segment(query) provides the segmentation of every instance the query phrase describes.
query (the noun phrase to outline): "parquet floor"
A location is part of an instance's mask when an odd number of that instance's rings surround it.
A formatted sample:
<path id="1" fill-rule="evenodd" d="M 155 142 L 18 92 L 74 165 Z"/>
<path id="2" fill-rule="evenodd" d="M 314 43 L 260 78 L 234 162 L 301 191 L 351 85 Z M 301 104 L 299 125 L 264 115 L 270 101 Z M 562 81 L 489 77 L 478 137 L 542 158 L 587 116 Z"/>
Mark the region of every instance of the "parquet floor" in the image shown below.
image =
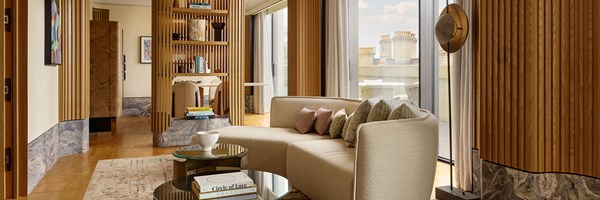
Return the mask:
<path id="1" fill-rule="evenodd" d="M 150 118 L 119 118 L 117 121 L 117 131 L 110 136 L 104 136 L 90 135 L 90 149 L 85 153 L 68 156 L 61 158 L 33 190 L 26 199 L 36 200 L 41 199 L 59 200 L 82 199 L 97 163 L 98 160 L 108 159 L 165 155 L 171 154 L 174 148 L 152 148 L 152 134 L 150 130 Z M 438 163 L 436 174 L 435 186 L 445 185 L 449 184 L 449 173 L 448 164 Z M 254 126 L 268 126 L 269 120 L 269 115 L 251 115 L 249 114 L 245 116 L 245 125 Z"/>

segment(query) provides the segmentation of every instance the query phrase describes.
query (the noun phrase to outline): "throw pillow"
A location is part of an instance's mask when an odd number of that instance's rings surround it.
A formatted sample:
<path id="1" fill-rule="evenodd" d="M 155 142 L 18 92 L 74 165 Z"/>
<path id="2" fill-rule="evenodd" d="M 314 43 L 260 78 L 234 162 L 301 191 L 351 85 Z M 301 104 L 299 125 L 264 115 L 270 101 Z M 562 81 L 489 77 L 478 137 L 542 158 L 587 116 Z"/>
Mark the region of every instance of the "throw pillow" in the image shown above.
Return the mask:
<path id="1" fill-rule="evenodd" d="M 314 128 L 319 135 L 323 135 L 327 133 L 328 133 L 330 125 L 332 121 L 332 117 L 333 111 L 322 107 L 320 107 L 316 112 L 316 119 L 314 124 Z"/>
<path id="2" fill-rule="evenodd" d="M 383 121 L 387 120 L 389 116 L 392 111 L 403 103 L 407 102 L 405 101 L 404 101 L 399 98 L 393 98 L 395 99 L 387 100 L 382 100 L 378 102 L 378 103 L 374 105 L 369 114 L 366 122 Z"/>
<path id="3" fill-rule="evenodd" d="M 335 113 L 332 118 L 332 120 L 328 132 L 329 130 L 330 137 L 333 139 L 340 137 L 341 133 L 342 134 L 345 122 L 346 122 L 347 114 L 345 110 L 345 108 L 343 108 Z"/>
<path id="4" fill-rule="evenodd" d="M 343 130 L 341 134 L 341 138 L 344 139 L 346 134 L 347 133 L 350 121 L 353 118 L 354 114 L 353 112 L 352 114 L 347 117 L 344 123 Z"/>
<path id="5" fill-rule="evenodd" d="M 349 129 L 345 132 L 344 139 L 347 147 L 354 147 L 356 142 L 357 129 L 359 125 L 366 122 L 369 114 L 373 106 L 378 103 L 381 99 L 380 97 L 374 97 L 360 103 L 357 107 L 353 114 L 352 113 L 353 116 L 349 123 L 348 128 Z"/>
<path id="6" fill-rule="evenodd" d="M 415 118 L 420 117 L 421 113 L 419 108 L 414 101 L 408 101 L 410 102 L 405 102 L 403 103 L 392 111 L 388 117 L 388 120 L 392 120 L 405 119 Z"/>
<path id="7" fill-rule="evenodd" d="M 310 132 L 313 127 L 314 121 L 315 123 L 316 115 L 315 116 L 316 111 L 315 110 L 311 110 L 306 107 L 304 107 L 299 111 L 297 120 L 295 124 L 295 128 L 301 133 L 304 134 Z"/>

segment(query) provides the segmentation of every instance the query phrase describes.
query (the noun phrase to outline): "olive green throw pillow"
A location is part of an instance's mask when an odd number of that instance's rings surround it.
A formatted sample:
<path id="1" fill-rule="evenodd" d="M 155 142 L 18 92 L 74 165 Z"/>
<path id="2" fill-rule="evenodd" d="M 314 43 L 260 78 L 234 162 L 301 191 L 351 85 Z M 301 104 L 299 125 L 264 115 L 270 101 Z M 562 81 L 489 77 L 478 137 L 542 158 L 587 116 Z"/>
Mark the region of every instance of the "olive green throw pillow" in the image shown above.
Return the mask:
<path id="1" fill-rule="evenodd" d="M 383 121 L 387 120 L 390 114 L 394 109 L 407 102 L 407 101 L 402 100 L 399 98 L 393 98 L 395 99 L 386 100 L 382 100 L 378 102 L 378 103 L 374 105 L 369 114 L 366 122 Z"/>
<path id="2" fill-rule="evenodd" d="M 333 116 L 331 123 L 329 127 L 329 133 L 331 138 L 334 139 L 340 137 L 343 131 L 344 125 L 348 116 L 347 115 L 345 108 L 343 108 L 335 113 Z"/>
<path id="3" fill-rule="evenodd" d="M 374 97 L 360 103 L 352 115 L 353 115 L 348 124 L 348 128 L 344 134 L 344 140 L 347 147 L 354 147 L 356 143 L 357 130 L 359 125 L 366 122 L 370 112 L 373 106 L 378 103 L 382 99 L 379 97 Z"/>
<path id="4" fill-rule="evenodd" d="M 393 110 L 392 111 L 388 117 L 388 120 L 409 119 L 412 118 L 416 118 L 421 116 L 421 113 L 418 105 L 413 101 L 409 101 L 409 102 L 402 103 L 402 104 Z"/>

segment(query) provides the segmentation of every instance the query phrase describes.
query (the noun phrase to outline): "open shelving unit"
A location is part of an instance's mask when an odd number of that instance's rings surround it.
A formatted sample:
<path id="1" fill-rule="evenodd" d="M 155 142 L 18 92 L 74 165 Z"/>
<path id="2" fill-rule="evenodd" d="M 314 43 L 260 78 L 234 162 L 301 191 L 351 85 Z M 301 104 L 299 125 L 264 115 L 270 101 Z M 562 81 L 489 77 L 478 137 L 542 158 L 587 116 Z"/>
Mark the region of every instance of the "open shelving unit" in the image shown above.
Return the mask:
<path id="1" fill-rule="evenodd" d="M 152 110 L 152 130 L 155 135 L 163 132 L 169 127 L 171 118 L 172 96 L 172 80 L 177 77 L 214 76 L 219 77 L 223 82 L 223 97 L 228 115 L 233 125 L 239 125 L 243 124 L 244 104 L 243 92 L 244 46 L 244 0 L 178 0 L 180 5 L 173 5 L 173 0 L 153 0 L 152 8 L 154 14 L 152 31 L 153 41 L 153 54 L 152 73 L 153 77 Z M 201 19 L 206 20 L 206 37 L 201 41 L 188 40 L 188 22 L 192 19 Z M 219 73 L 186 73 L 194 70 L 197 56 L 201 56 L 207 62 L 203 64 L 212 72 Z M 211 22 L 225 22 L 225 27 L 222 31 L 222 37 L 220 41 L 215 40 L 215 31 L 211 26 Z M 190 3 L 209 3 L 213 9 L 198 9 L 184 8 Z M 175 32 L 180 37 L 174 37 Z"/>

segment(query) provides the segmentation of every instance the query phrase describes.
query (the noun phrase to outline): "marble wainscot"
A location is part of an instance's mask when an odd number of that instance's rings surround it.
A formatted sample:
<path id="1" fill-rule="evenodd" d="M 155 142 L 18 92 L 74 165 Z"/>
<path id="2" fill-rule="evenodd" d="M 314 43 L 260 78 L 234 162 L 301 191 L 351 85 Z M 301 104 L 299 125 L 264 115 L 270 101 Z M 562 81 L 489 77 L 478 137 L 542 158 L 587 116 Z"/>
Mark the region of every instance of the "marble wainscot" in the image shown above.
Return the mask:
<path id="1" fill-rule="evenodd" d="M 123 98 L 123 110 L 121 114 L 121 117 L 147 117 L 151 116 L 151 97 L 125 97 L 127 98 Z"/>
<path id="2" fill-rule="evenodd" d="M 155 147 L 159 147 L 182 146 L 189 145 L 191 141 L 191 137 L 198 132 L 203 131 L 208 131 L 230 126 L 231 124 L 228 118 L 218 118 L 202 120 L 186 120 L 182 118 L 172 118 L 170 126 L 167 130 L 162 133 L 154 134 L 153 142 Z"/>
<path id="3" fill-rule="evenodd" d="M 32 190 L 47 173 L 60 158 L 66 156 L 79 153 L 83 153 L 87 151 L 89 147 L 89 122 L 88 118 L 83 120 L 77 120 L 61 122 L 57 124 L 32 141 L 28 145 L 28 193 L 32 191 Z"/>
<path id="4" fill-rule="evenodd" d="M 482 177 L 481 181 L 482 187 L 482 199 L 587 199 L 600 199 L 600 179 L 585 176 L 563 173 L 531 173 L 492 163 L 484 160 L 481 164 Z"/>
<path id="5" fill-rule="evenodd" d="M 478 149 L 472 149 L 472 154 L 473 158 L 472 165 L 472 171 L 473 175 L 472 176 L 473 194 L 474 194 L 481 197 L 481 162 L 480 153 Z"/>

